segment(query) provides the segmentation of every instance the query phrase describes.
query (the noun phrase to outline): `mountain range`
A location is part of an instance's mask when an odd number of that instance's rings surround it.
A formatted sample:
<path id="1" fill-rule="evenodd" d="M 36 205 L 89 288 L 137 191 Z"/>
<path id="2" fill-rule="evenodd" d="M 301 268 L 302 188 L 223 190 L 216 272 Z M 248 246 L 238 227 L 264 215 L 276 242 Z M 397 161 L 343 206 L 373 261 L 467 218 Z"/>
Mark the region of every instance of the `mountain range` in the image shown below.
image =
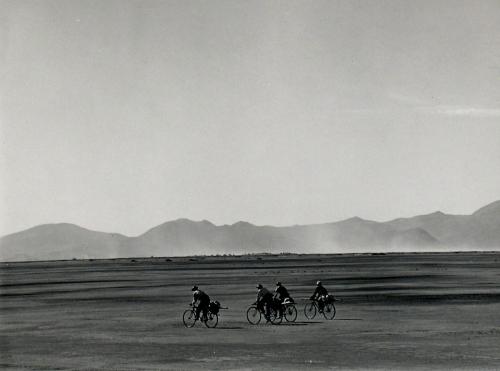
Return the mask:
<path id="1" fill-rule="evenodd" d="M 159 225 L 136 237 L 128 237 L 121 234 L 92 231 L 69 223 L 45 224 L 0 238 L 0 261 L 49 260 L 91 258 L 95 259 L 129 257 L 172 256 L 262 253 L 338 253 L 473 250 L 500 250 L 500 200 L 487 205 L 470 215 L 450 215 L 439 212 L 407 218 L 401 218 L 385 222 L 370 221 L 356 217 L 338 222 L 281 227 L 259 226 L 241 221 L 231 225 L 217 226 L 208 221 L 194 221 L 187 219 L 180 219 Z"/>

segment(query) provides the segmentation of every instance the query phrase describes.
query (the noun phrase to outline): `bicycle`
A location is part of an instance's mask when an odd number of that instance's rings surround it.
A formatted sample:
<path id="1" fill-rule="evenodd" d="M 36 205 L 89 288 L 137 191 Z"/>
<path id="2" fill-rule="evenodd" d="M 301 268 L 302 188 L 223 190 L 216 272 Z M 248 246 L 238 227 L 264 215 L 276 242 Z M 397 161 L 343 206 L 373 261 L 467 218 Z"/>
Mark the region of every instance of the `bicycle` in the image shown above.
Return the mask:
<path id="1" fill-rule="evenodd" d="M 311 301 L 305 305 L 304 310 L 305 317 L 309 319 L 313 319 L 318 312 L 322 313 L 326 320 L 333 320 L 336 314 L 336 309 L 334 304 L 334 300 L 330 299 L 325 302 L 322 311 L 319 307 L 318 300 L 314 299 L 310 299 Z"/>
<path id="2" fill-rule="evenodd" d="M 220 309 L 220 305 L 217 310 L 210 302 L 210 304 L 206 315 L 200 313 L 201 317 L 200 321 L 204 323 L 206 327 L 210 328 L 214 328 L 217 326 L 219 317 L 218 316 L 218 309 Z M 183 317 L 183 322 L 186 328 L 193 328 L 197 320 L 196 316 L 196 312 L 197 306 L 191 305 L 191 309 L 184 310 Z"/>
<path id="3" fill-rule="evenodd" d="M 255 325 L 259 324 L 263 315 L 265 318 L 265 312 L 264 308 L 260 309 L 255 302 L 247 309 L 246 316 L 247 316 L 247 320 L 250 324 Z M 279 317 L 276 309 L 272 307 L 270 309 L 270 315 L 268 321 L 272 323 L 273 324 L 277 324 L 281 322 L 281 318 L 278 323 L 278 321 Z"/>

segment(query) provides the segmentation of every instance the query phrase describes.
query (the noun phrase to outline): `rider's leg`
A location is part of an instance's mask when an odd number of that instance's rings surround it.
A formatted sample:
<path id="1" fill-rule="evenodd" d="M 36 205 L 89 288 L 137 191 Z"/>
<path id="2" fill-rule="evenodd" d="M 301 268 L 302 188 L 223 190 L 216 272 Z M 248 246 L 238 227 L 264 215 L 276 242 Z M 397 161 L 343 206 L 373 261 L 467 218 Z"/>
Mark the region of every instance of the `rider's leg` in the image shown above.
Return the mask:
<path id="1" fill-rule="evenodd" d="M 197 309 L 196 307 L 195 319 L 198 320 L 199 318 L 200 313 L 202 309 L 202 306 L 200 305 L 198 305 Z"/>
<path id="2" fill-rule="evenodd" d="M 287 302 L 293 302 L 293 300 L 289 297 L 287 297 L 282 299 L 279 308 L 280 308 L 279 311 L 280 316 L 283 316 L 283 312 L 286 311 L 287 307 L 284 303 Z"/>
<path id="3" fill-rule="evenodd" d="M 318 300 L 318 308 L 320 312 L 323 312 L 325 304 L 324 297 L 320 297 Z"/>
<path id="4" fill-rule="evenodd" d="M 270 315 L 271 307 L 272 304 L 270 300 L 269 299 L 266 303 L 266 311 L 265 316 L 266 314 L 266 318 L 269 322 L 270 319 Z"/>
<path id="5" fill-rule="evenodd" d="M 204 305 L 202 309 L 203 313 L 203 320 L 207 320 L 208 316 L 208 305 Z"/>

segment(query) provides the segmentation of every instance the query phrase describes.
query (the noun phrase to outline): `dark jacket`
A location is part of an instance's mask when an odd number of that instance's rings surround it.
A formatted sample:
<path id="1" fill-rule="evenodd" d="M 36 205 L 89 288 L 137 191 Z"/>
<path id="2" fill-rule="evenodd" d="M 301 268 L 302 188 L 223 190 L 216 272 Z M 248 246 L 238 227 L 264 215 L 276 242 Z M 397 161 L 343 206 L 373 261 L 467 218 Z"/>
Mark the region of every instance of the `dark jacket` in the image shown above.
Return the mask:
<path id="1" fill-rule="evenodd" d="M 282 286 L 278 286 L 275 290 L 276 293 L 282 301 L 283 300 L 286 298 L 289 298 L 290 296 L 287 290 L 284 286 L 280 285 Z"/>
<path id="2" fill-rule="evenodd" d="M 265 287 L 262 288 L 258 290 L 257 298 L 257 302 L 262 302 L 260 301 L 266 302 L 271 300 L 272 299 L 272 295 Z"/>
<path id="3" fill-rule="evenodd" d="M 311 298 L 314 298 L 328 295 L 328 293 L 327 289 L 322 286 L 317 286 Z"/>
<path id="4" fill-rule="evenodd" d="M 203 305 L 203 304 L 208 305 L 210 302 L 210 298 L 206 293 L 201 290 L 195 290 L 193 294 L 193 303 L 197 302 L 195 301 L 199 301 L 199 303 Z"/>

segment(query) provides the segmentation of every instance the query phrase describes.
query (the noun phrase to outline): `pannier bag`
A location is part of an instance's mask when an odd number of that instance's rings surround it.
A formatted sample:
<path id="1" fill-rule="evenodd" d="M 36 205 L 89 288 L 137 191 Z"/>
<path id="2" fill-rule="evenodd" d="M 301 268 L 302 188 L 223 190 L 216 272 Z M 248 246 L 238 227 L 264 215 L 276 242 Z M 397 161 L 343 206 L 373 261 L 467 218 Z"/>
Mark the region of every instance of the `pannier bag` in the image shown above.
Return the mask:
<path id="1" fill-rule="evenodd" d="M 329 294 L 327 297 L 327 302 L 329 303 L 333 303 L 335 300 L 335 298 L 333 294 Z"/>
<path id="2" fill-rule="evenodd" d="M 219 302 L 217 301 L 211 301 L 209 305 L 209 308 L 210 312 L 214 314 L 218 314 L 219 311 L 221 306 Z"/>

